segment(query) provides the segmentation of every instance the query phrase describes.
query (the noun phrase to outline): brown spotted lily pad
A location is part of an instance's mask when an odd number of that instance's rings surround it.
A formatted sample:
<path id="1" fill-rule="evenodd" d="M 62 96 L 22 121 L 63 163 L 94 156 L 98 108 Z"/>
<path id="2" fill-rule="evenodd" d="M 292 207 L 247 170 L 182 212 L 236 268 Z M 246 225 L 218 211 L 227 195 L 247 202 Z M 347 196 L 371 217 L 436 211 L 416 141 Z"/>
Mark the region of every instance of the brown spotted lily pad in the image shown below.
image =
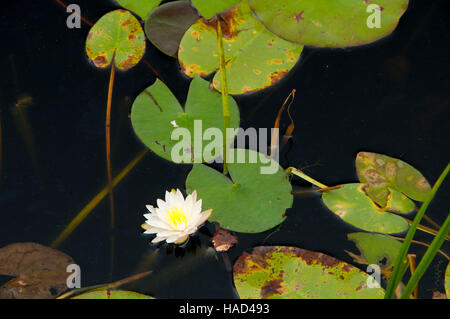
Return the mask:
<path id="1" fill-rule="evenodd" d="M 240 297 L 247 299 L 273 298 L 294 299 L 300 298 L 313 299 L 339 299 L 343 298 L 376 299 L 383 298 L 385 291 L 381 288 L 368 288 L 367 283 L 369 278 L 368 274 L 349 264 L 322 253 L 301 249 L 296 247 L 278 246 L 260 246 L 254 248 L 251 253 L 245 253 L 238 258 L 233 269 L 234 282 Z"/>
<path id="2" fill-rule="evenodd" d="M 73 259 L 67 255 L 54 249 L 35 243 L 16 243 L 0 248 L 0 274 L 16 277 L 0 287 L 0 299 L 33 299 L 37 298 L 42 299 L 48 299 L 55 298 L 64 291 L 67 290 L 66 281 L 70 273 L 66 272 L 67 266 L 74 263 Z"/>
<path id="3" fill-rule="evenodd" d="M 242 1 L 240 4 L 221 14 L 222 21 L 224 53 L 226 65 L 228 90 L 230 94 L 240 94 L 261 89 L 270 86 L 285 76 L 297 61 L 302 51 L 303 46 L 286 41 L 267 31 L 264 27 L 253 15 L 246 1 Z M 188 29 L 180 43 L 178 58 L 183 72 L 190 77 L 197 75 L 204 76 L 216 72 L 212 84 L 217 90 L 221 90 L 218 49 L 217 48 L 217 17 L 210 20 L 200 19 Z"/>
<path id="4" fill-rule="evenodd" d="M 431 190 L 430 184 L 420 172 L 410 165 L 398 159 L 381 154 L 366 152 L 361 152 L 357 154 L 355 162 L 357 173 L 361 183 L 366 183 L 365 191 L 375 202 L 381 206 L 385 206 L 388 200 L 391 189 L 399 192 L 414 200 L 420 201 L 424 201 Z"/>
<path id="5" fill-rule="evenodd" d="M 96 22 L 89 32 L 86 42 L 86 51 L 90 60 L 92 60 L 96 67 L 105 68 L 109 66 L 114 58 L 114 63 L 117 68 L 123 70 L 129 69 L 137 64 L 141 59 L 145 51 L 145 36 L 141 26 L 137 19 L 128 11 L 120 9 L 107 13 Z"/>

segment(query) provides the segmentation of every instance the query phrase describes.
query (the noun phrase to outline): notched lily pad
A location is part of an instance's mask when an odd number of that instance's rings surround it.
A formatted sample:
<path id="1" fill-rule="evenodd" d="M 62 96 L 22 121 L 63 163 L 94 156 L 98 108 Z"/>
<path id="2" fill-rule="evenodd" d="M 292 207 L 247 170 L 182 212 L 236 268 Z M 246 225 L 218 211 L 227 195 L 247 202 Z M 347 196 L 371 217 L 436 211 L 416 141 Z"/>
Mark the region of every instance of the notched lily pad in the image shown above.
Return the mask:
<path id="1" fill-rule="evenodd" d="M 131 11 L 139 15 L 142 20 L 145 20 L 154 9 L 158 7 L 158 5 L 163 1 L 161 0 L 114 0 L 117 2 L 123 7 L 126 9 Z"/>
<path id="2" fill-rule="evenodd" d="M 399 233 L 405 231 L 408 227 L 407 221 L 401 217 L 385 211 L 381 210 L 369 197 L 365 195 L 363 188 L 364 184 L 354 183 L 349 184 L 345 184 L 339 189 L 327 191 L 322 196 L 322 200 L 327 207 L 340 218 L 346 222 L 360 229 L 371 232 L 384 233 Z"/>
<path id="3" fill-rule="evenodd" d="M 234 265 L 233 271 L 234 283 L 241 298 L 249 299 L 272 298 L 295 299 L 299 298 L 314 299 L 339 299 L 343 298 L 378 299 L 384 297 L 384 290 L 380 288 L 369 288 L 367 284 L 368 274 L 349 264 L 322 253 L 301 249 L 296 247 L 276 246 L 261 246 L 254 248 L 250 254 L 246 252 L 240 256 Z"/>
<path id="4" fill-rule="evenodd" d="M 347 0 L 343 1 L 329 0 L 285 0 L 281 1 L 249 0 L 251 8 L 255 14 L 270 31 L 286 40 L 307 45 L 323 47 L 345 47 L 363 45 L 379 39 L 391 33 L 397 25 L 400 18 L 406 10 L 408 5 L 408 0 Z M 381 22 L 377 26 L 377 18 Z"/>
<path id="5" fill-rule="evenodd" d="M 203 202 L 203 207 L 214 209 L 209 221 L 218 222 L 222 228 L 238 232 L 249 233 L 256 233 L 268 230 L 280 224 L 285 218 L 285 210 L 291 207 L 293 201 L 292 188 L 287 175 L 273 159 L 265 163 L 258 159 L 265 156 L 252 150 L 237 149 L 231 149 L 230 154 L 242 153 L 245 160 L 235 163 L 230 161 L 227 166 L 231 179 L 217 171 L 205 165 L 199 164 L 194 165 L 186 180 L 186 187 L 189 193 L 196 189 L 199 197 Z M 269 167 L 273 168 L 269 174 L 262 174 L 260 170 Z M 257 159 L 252 162 L 253 158 Z"/>
<path id="6" fill-rule="evenodd" d="M 96 67 L 105 68 L 109 66 L 114 58 L 114 63 L 117 68 L 122 70 L 126 70 L 136 65 L 141 59 L 145 51 L 145 35 L 139 22 L 129 11 L 119 9 L 106 14 L 99 19 L 89 31 L 86 42 L 86 51 L 90 60 L 92 60 Z"/>
<path id="7" fill-rule="evenodd" d="M 282 39 L 267 31 L 262 24 L 257 21 L 251 12 L 247 1 L 242 1 L 240 4 L 225 12 L 220 16 L 225 20 L 221 24 L 223 31 L 224 53 L 225 57 L 228 89 L 230 94 L 239 94 L 259 90 L 273 84 L 285 76 L 295 64 L 300 56 L 303 46 L 291 43 Z M 196 75 L 205 76 L 216 71 L 212 83 L 217 90 L 221 91 L 218 50 L 217 46 L 217 19 L 206 20 L 201 18 L 189 28 L 181 41 L 178 54 L 180 65 L 184 73 L 191 77 Z"/>
<path id="8" fill-rule="evenodd" d="M 430 185 L 423 175 L 417 170 L 410 165 L 398 159 L 381 154 L 366 152 L 361 152 L 357 154 L 355 162 L 357 172 L 360 182 L 369 184 L 365 188 L 368 194 L 375 202 L 381 206 L 385 206 L 389 193 L 389 188 L 399 191 L 411 199 L 419 201 L 424 201 L 427 197 L 431 189 Z"/>
<path id="9" fill-rule="evenodd" d="M 162 5 L 154 10 L 147 19 L 145 25 L 145 31 L 148 38 L 160 51 L 170 56 L 176 56 L 182 38 L 185 33 L 200 17 L 197 11 L 191 5 L 188 1 L 174 1 Z"/>
<path id="10" fill-rule="evenodd" d="M 81 294 L 74 297 L 71 299 L 154 299 L 153 297 L 146 295 L 130 291 L 116 290 L 94 290 L 96 291 L 92 291 Z"/>
<path id="11" fill-rule="evenodd" d="M 163 82 L 159 80 L 142 92 L 135 100 L 132 107 L 131 118 L 134 131 L 143 143 L 159 156 L 178 163 L 209 162 L 220 156 L 223 151 L 223 147 L 209 149 L 208 145 L 213 145 L 217 142 L 223 145 L 223 135 L 219 136 L 219 130 L 222 135 L 224 126 L 221 94 L 209 88 L 209 83 L 198 76 L 191 81 L 184 111 L 176 98 Z M 233 98 L 229 96 L 230 112 L 230 127 L 236 129 L 239 125 L 240 118 L 238 106 Z M 174 134 L 176 128 L 184 128 L 188 131 L 177 130 L 181 133 L 185 132 L 187 136 Z M 233 141 L 234 135 L 228 137 L 228 146 Z M 211 132 L 211 136 L 206 139 L 207 132 Z"/>
<path id="12" fill-rule="evenodd" d="M 384 235 L 378 234 L 365 233 L 359 232 L 361 233 L 352 233 L 347 235 L 348 239 L 354 242 L 360 252 L 360 256 L 348 251 L 346 251 L 353 259 L 357 263 L 366 265 L 375 264 L 379 266 L 383 274 L 388 278 L 395 263 L 401 244 L 399 241 Z"/>
<path id="13" fill-rule="evenodd" d="M 66 282 L 67 278 L 70 274 L 66 272 L 67 266 L 74 263 L 73 259 L 67 255 L 54 249 L 35 243 L 15 243 L 10 245 L 0 248 L 0 274 L 16 277 L 0 287 L 0 299 L 50 299 L 55 298 L 67 289 Z"/>

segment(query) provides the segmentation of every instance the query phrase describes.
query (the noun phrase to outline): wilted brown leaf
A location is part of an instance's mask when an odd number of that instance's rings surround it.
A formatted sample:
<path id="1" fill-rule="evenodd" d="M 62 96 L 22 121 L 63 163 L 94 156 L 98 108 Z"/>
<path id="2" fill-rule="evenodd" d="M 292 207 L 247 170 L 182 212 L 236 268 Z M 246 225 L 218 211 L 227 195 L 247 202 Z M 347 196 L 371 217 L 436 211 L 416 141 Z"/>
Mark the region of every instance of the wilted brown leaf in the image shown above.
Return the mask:
<path id="1" fill-rule="evenodd" d="M 66 271 L 67 266 L 74 263 L 73 259 L 67 255 L 54 249 L 35 243 L 16 243 L 0 248 L 0 274 L 16 277 L 0 287 L 0 298 L 5 299 L 50 299 L 56 297 L 67 289 L 66 280 L 69 275 Z"/>
<path id="2" fill-rule="evenodd" d="M 237 243 L 238 241 L 237 237 L 224 229 L 219 229 L 214 235 L 212 239 L 215 249 L 219 252 L 223 252 L 227 251 Z"/>

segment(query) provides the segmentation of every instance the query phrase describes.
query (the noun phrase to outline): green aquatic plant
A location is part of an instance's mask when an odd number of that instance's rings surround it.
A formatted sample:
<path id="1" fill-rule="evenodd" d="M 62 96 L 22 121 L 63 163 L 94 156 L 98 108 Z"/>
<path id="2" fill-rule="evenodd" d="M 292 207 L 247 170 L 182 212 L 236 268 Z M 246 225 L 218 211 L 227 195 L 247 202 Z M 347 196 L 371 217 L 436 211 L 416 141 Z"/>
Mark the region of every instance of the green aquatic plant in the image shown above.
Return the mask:
<path id="1" fill-rule="evenodd" d="M 105 68 L 111 65 L 108 92 L 105 127 L 106 129 L 106 155 L 111 217 L 111 228 L 114 228 L 115 221 L 113 191 L 113 184 L 111 164 L 110 122 L 113 87 L 115 75 L 115 68 L 122 70 L 127 70 L 135 66 L 141 59 L 145 51 L 145 35 L 138 21 L 129 11 L 121 10 L 115 10 L 103 16 L 93 25 L 88 34 L 85 48 L 88 56 L 98 68 Z"/>
<path id="2" fill-rule="evenodd" d="M 170 160 L 176 143 L 171 137 L 175 129 L 184 128 L 194 137 L 196 120 L 202 121 L 203 129 L 216 128 L 226 133 L 227 128 L 237 129 L 240 123 L 239 107 L 230 95 L 258 91 L 276 83 L 293 69 L 306 45 L 322 47 L 346 47 L 370 43 L 391 33 L 408 6 L 408 0 L 380 1 L 372 12 L 364 2 L 356 0 L 338 4 L 331 0 L 303 1 L 226 0 L 213 2 L 204 0 L 174 1 L 158 7 L 160 0 L 146 1 L 116 1 L 145 21 L 145 35 L 138 20 L 128 11 L 118 10 L 108 13 L 93 26 L 86 42 L 86 52 L 96 66 L 102 68 L 111 67 L 107 112 L 109 118 L 115 68 L 128 70 L 140 61 L 145 50 L 145 36 L 163 53 L 177 58 L 183 72 L 192 79 L 184 109 L 163 81 L 157 80 L 140 94 L 133 103 L 131 120 L 135 133 L 146 146 L 158 156 Z M 433 192 L 425 178 L 419 171 L 403 161 L 381 154 L 362 152 L 357 155 L 356 166 L 359 182 L 328 187 L 294 168 L 283 169 L 278 162 L 257 151 L 229 148 L 235 136 L 223 134 L 223 149 L 208 158 L 201 151 L 207 144 L 189 145 L 190 157 L 181 163 L 194 165 L 186 179 L 187 193 L 197 192 L 205 208 L 214 210 L 209 220 L 228 230 L 246 233 L 259 233 L 280 225 L 286 219 L 286 210 L 292 207 L 293 199 L 289 175 L 298 176 L 318 187 L 324 204 L 343 221 L 363 230 L 380 233 L 399 233 L 409 228 L 405 214 L 415 211 L 415 201 L 426 201 L 419 211 L 402 246 L 412 239 L 411 229 L 419 226 L 417 216 L 423 214 Z M 256 247 L 252 253 L 242 255 L 234 267 L 234 282 L 241 298 L 312 298 L 382 298 L 385 290 L 367 288 L 369 275 L 350 265 L 326 255 L 293 247 Z M 348 236 L 360 249 L 360 255 L 349 253 L 359 264 L 377 264 L 385 258 L 383 272 L 388 274 L 394 264 L 394 272 L 389 283 L 399 282 L 407 267 L 404 256 L 396 253 L 401 245 L 397 240 L 380 234 L 356 233 Z M 405 296 L 414 287 L 448 233 L 446 221 L 431 245 L 406 287 Z M 113 182 L 108 159 L 109 186 L 72 226 L 56 243 L 61 243 L 108 192 L 112 195 Z M 235 163 L 227 159 L 242 151 L 246 158 L 257 157 L 257 162 Z M 223 156 L 223 172 L 202 163 L 211 161 Z M 382 10 L 383 17 L 381 28 L 369 28 L 368 23 L 376 23 L 376 16 Z M 103 297 L 121 293 L 104 290 L 95 292 Z M 266 167 L 275 167 L 275 174 L 260 174 Z M 313 282 L 326 271 L 322 285 Z M 271 147 L 279 140 L 276 135 L 272 140 Z M 107 118 L 106 124 L 108 137 L 110 124 Z M 183 220 L 182 215 L 175 215 L 177 221 Z M 262 266 L 258 271 L 252 270 L 255 265 Z M 90 292 L 86 297 L 97 297 Z M 374 21 L 367 20 L 372 13 Z"/>

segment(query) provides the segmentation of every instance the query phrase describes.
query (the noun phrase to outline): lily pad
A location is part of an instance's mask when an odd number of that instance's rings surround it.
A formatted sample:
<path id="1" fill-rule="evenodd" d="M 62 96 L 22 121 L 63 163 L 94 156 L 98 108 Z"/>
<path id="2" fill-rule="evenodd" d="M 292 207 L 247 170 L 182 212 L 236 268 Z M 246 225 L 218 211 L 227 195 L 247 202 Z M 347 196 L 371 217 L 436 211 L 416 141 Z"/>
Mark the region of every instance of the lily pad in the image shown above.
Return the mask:
<path id="1" fill-rule="evenodd" d="M 389 187 L 402 193 L 413 200 L 424 201 L 431 190 L 430 184 L 420 172 L 410 165 L 398 159 L 381 154 L 366 152 L 361 152 L 357 154 L 355 162 L 357 172 L 360 182 L 369 184 L 364 188 L 370 197 L 378 204 L 382 206 L 386 205 L 387 200 L 389 193 Z"/>
<path id="2" fill-rule="evenodd" d="M 229 9 L 241 1 L 242 0 L 213 0 L 215 1 L 207 0 L 191 0 L 193 4 L 204 18 L 209 19 L 213 17 L 217 14 Z"/>
<path id="3" fill-rule="evenodd" d="M 277 246 L 260 246 L 254 248 L 251 253 L 245 253 L 238 258 L 233 268 L 234 283 L 241 299 L 251 299 L 270 298 L 297 299 L 301 298 L 310 299 L 342 299 L 347 298 L 370 299 L 382 299 L 385 291 L 381 288 L 369 288 L 367 284 L 368 274 L 351 265 L 324 254 L 295 247 Z"/>
<path id="4" fill-rule="evenodd" d="M 126 9 L 131 11 L 139 15 L 142 20 L 145 20 L 154 9 L 158 7 L 158 5 L 163 1 L 161 0 L 114 0 L 117 2 L 123 7 Z"/>
<path id="5" fill-rule="evenodd" d="M 242 152 L 245 157 L 245 163 L 228 163 L 227 166 L 231 179 L 217 171 L 205 165 L 195 164 L 187 177 L 186 186 L 188 192 L 197 191 L 198 197 L 202 199 L 203 206 L 206 210 L 212 208 L 213 212 L 209 220 L 218 222 L 222 228 L 238 232 L 249 233 L 256 233 L 265 231 L 279 225 L 285 218 L 285 209 L 292 207 L 293 197 L 291 193 L 292 188 L 287 175 L 274 160 L 270 160 L 272 167 L 276 167 L 275 174 L 261 174 L 261 168 L 269 166 L 258 160 L 252 164 L 249 159 L 265 155 L 251 150 L 233 149 L 229 153 Z"/>
<path id="6" fill-rule="evenodd" d="M 208 146 L 215 140 L 201 140 L 208 128 L 223 131 L 224 124 L 222 106 L 222 98 L 219 92 L 209 89 L 209 83 L 198 76 L 191 81 L 184 111 L 176 98 L 163 82 L 158 80 L 152 85 L 146 89 L 137 97 L 132 106 L 131 119 L 134 131 L 144 144 L 160 157 L 180 163 L 193 163 L 210 162 L 222 154 L 224 148 L 220 147 L 217 151 L 207 152 Z M 239 125 L 240 117 L 237 105 L 233 98 L 229 96 L 230 112 L 230 127 L 236 129 Z M 175 136 L 172 139 L 172 134 L 176 128 L 186 128 L 191 136 L 187 143 L 182 143 L 184 138 Z M 180 161 L 175 161 L 171 151 L 176 147 L 174 151 L 180 157 Z M 234 136 L 228 136 L 228 146 L 233 141 Z M 197 123 L 196 130 L 194 126 L 194 121 L 202 121 Z M 222 137 L 218 140 L 223 144 Z"/>
<path id="7" fill-rule="evenodd" d="M 405 231 L 408 227 L 407 221 L 401 217 L 388 212 L 384 211 L 377 207 L 369 197 L 365 195 L 363 188 L 364 184 L 354 183 L 350 184 L 345 184 L 339 189 L 327 191 L 322 196 L 322 200 L 327 207 L 340 218 L 346 222 L 360 229 L 371 232 L 384 233 L 399 233 Z"/>
<path id="8" fill-rule="evenodd" d="M 357 46 L 373 42 L 391 33 L 396 27 L 400 18 L 406 10 L 408 5 L 408 0 L 348 0 L 344 1 L 328 0 L 285 0 L 281 1 L 249 0 L 250 6 L 257 17 L 270 31 L 286 40 L 307 45 L 322 47 L 342 47 Z M 380 19 L 380 24 L 373 27 L 371 22 L 376 22 L 377 15 Z M 374 3 L 378 6 L 368 7 Z"/>
<path id="9" fill-rule="evenodd" d="M 0 274 L 15 277 L 0 287 L 0 299 L 50 299 L 55 298 L 67 289 L 66 280 L 70 274 L 66 272 L 67 266 L 74 263 L 73 259 L 67 255 L 54 249 L 35 243 L 16 243 L 0 248 Z"/>
<path id="10" fill-rule="evenodd" d="M 388 187 L 389 194 L 387 198 L 387 201 L 385 207 L 383 207 L 384 210 L 401 214 L 404 213 L 409 213 L 415 210 L 415 206 L 414 202 L 409 199 L 408 197 L 392 188 Z"/>
<path id="11" fill-rule="evenodd" d="M 86 50 L 88 57 L 92 60 L 96 67 L 105 68 L 109 66 L 114 58 L 114 63 L 116 67 L 122 70 L 126 70 L 136 65 L 141 59 L 145 51 L 145 35 L 140 24 L 136 18 L 128 11 L 119 9 L 108 13 L 99 19 L 89 31 L 86 42 Z"/>
<path id="12" fill-rule="evenodd" d="M 146 295 L 130 291 L 114 290 L 94 290 L 96 291 L 92 291 L 81 294 L 74 297 L 71 299 L 154 299 L 153 297 Z"/>
<path id="13" fill-rule="evenodd" d="M 230 94 L 241 94 L 247 92 L 259 90 L 275 83 L 288 73 L 295 64 L 300 56 L 303 46 L 291 43 L 282 39 L 267 31 L 262 24 L 258 22 L 251 12 L 247 1 L 244 1 L 221 15 L 224 21 L 222 23 L 225 61 L 226 65 L 228 90 Z M 197 75 L 204 76 L 216 72 L 212 83 L 217 90 L 221 91 L 218 50 L 217 46 L 217 19 L 206 20 L 201 18 L 188 29 L 180 43 L 178 58 L 183 72 L 190 77 Z"/>
<path id="14" fill-rule="evenodd" d="M 199 16 L 198 12 L 194 9 L 188 1 L 175 1 L 173 2 L 165 3 L 154 10 L 146 20 L 145 27 L 145 31 L 148 39 L 162 52 L 170 56 L 176 56 L 178 51 L 179 45 L 184 34 L 188 30 L 190 26 L 198 20 Z"/>
<path id="15" fill-rule="evenodd" d="M 352 233 L 347 235 L 348 239 L 355 243 L 360 252 L 360 256 L 346 250 L 346 252 L 354 259 L 355 262 L 368 265 L 373 264 L 380 266 L 381 272 L 389 277 L 401 246 L 400 242 L 394 239 L 384 235 L 358 232 L 360 233 Z"/>

